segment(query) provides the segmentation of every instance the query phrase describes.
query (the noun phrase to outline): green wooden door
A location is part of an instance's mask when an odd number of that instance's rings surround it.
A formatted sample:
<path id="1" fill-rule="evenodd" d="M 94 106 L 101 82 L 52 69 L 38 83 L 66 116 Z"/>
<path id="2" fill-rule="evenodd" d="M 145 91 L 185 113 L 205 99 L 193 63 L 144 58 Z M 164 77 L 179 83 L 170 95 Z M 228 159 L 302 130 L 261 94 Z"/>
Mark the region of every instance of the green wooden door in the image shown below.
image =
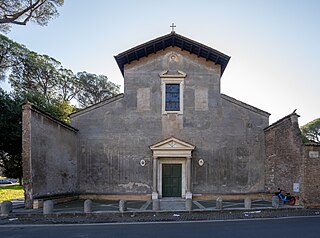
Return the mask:
<path id="1" fill-rule="evenodd" d="M 165 197 L 181 197 L 181 185 L 182 169 L 182 165 L 180 164 L 163 164 L 162 167 L 162 196 Z"/>

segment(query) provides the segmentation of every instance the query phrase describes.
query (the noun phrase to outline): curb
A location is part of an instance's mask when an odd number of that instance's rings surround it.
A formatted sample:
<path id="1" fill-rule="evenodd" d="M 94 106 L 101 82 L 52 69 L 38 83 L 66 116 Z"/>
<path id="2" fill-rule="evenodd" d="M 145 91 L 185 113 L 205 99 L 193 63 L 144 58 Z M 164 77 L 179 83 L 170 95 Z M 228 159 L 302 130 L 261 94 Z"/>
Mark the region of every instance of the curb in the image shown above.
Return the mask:
<path id="1" fill-rule="evenodd" d="M 156 212 L 152 211 L 148 212 L 142 211 L 110 212 L 95 212 L 86 214 L 81 212 L 65 213 L 54 213 L 45 215 L 41 213 L 35 214 L 18 214 L 12 213 L 5 217 L 0 217 L 0 225 L 29 224 L 69 224 L 104 223 L 129 223 L 136 222 L 140 223 L 151 222 L 162 222 L 185 221 L 197 221 L 220 220 L 243 220 L 250 219 L 269 218 L 292 217 L 301 217 L 305 216 L 320 217 L 320 209 L 290 208 L 279 208 L 277 209 L 255 209 L 209 210 L 205 211 L 201 210 L 195 211 L 158 211 Z"/>

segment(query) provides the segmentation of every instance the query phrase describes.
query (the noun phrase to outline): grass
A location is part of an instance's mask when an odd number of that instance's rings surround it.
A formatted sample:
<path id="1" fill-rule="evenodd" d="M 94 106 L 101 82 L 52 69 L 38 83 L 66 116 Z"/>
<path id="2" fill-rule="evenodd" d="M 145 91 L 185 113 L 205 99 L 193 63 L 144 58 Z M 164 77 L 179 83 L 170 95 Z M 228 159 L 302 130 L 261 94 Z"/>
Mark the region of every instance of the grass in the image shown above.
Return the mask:
<path id="1" fill-rule="evenodd" d="M 22 198 L 24 197 L 24 193 L 23 186 L 16 185 L 13 185 L 9 186 L 1 186 L 0 189 L 0 202 L 8 200 L 11 200 L 15 198 Z"/>

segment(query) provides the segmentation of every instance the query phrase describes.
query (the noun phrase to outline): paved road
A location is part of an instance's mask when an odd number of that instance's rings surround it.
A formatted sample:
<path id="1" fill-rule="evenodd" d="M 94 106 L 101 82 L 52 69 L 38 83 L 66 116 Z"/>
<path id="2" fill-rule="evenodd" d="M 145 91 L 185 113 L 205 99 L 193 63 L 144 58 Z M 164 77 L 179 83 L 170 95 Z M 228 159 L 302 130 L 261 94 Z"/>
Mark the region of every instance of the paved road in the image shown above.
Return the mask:
<path id="1" fill-rule="evenodd" d="M 31 238 L 43 237 L 48 238 L 55 237 L 79 237 L 83 238 L 88 237 L 92 238 L 101 237 L 150 237 L 154 238 L 163 237 L 169 238 L 172 237 L 176 238 L 180 237 L 187 238 L 200 238 L 213 237 L 221 238 L 225 237 L 229 238 L 277 238 L 281 237 L 300 238 L 316 238 L 320 237 L 320 217 L 306 217 L 302 218 L 278 219 L 260 220 L 238 221 L 212 222 L 192 222 L 170 223 L 124 224 L 105 224 L 83 225 L 56 225 L 34 226 L 18 226 L 12 227 L 4 226 L 0 226 L 0 238 L 18 238 L 22 237 Z"/>

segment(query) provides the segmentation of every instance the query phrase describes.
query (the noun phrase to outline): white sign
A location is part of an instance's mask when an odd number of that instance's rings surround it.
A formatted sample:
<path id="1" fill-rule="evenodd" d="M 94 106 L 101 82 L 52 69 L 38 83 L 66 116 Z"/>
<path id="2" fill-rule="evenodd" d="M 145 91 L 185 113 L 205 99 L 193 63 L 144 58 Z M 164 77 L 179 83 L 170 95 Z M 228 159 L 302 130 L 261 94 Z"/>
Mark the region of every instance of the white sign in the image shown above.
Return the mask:
<path id="1" fill-rule="evenodd" d="M 295 192 L 299 192 L 299 183 L 294 183 L 293 186 L 293 191 Z"/>
<path id="2" fill-rule="evenodd" d="M 309 151 L 309 157 L 312 158 L 319 158 L 319 151 Z"/>

